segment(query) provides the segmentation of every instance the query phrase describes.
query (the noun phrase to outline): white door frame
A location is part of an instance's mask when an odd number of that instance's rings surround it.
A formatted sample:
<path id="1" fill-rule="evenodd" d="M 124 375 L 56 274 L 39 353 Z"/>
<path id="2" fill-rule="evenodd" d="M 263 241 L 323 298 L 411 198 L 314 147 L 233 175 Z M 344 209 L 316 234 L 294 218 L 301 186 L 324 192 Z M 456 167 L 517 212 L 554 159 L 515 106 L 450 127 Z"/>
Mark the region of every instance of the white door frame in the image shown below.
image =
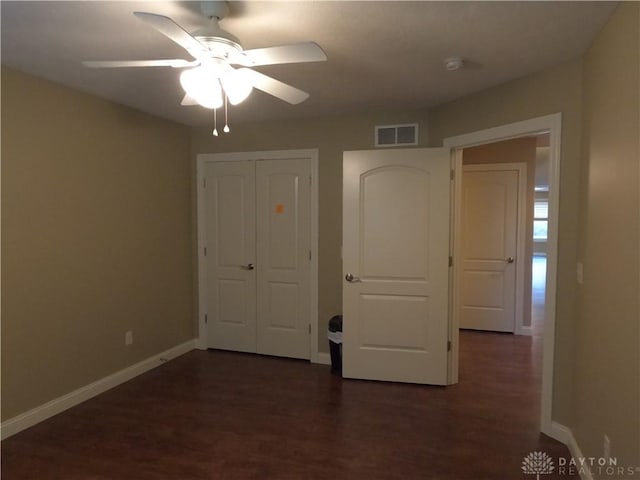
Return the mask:
<path id="1" fill-rule="evenodd" d="M 443 139 L 443 146 L 448 147 L 452 150 L 452 167 L 454 171 L 461 172 L 463 148 L 541 133 L 549 132 L 550 138 L 549 187 L 548 249 L 547 262 L 546 292 L 544 316 L 543 358 L 541 404 L 541 431 L 546 434 L 561 441 L 564 439 L 563 432 L 559 432 L 552 422 L 553 374 L 554 365 L 557 260 L 558 242 L 558 211 L 559 203 L 562 113 L 548 115 L 479 131 Z M 450 323 L 450 336 L 452 343 L 449 365 L 449 383 L 457 383 L 458 379 L 459 348 L 458 339 L 459 319 L 454 310 Z M 454 182 L 454 220 L 451 228 L 460 214 L 460 203 L 461 193 L 460 182 Z M 457 250 L 455 244 L 459 241 L 453 233 L 453 251 Z M 457 292 L 453 290 L 453 301 L 455 306 Z"/>
<path id="2" fill-rule="evenodd" d="M 522 162 L 509 163 L 477 164 L 461 165 L 460 178 L 464 177 L 463 170 L 488 172 L 509 170 L 518 172 L 518 190 L 516 252 L 515 292 L 514 333 L 518 335 L 531 335 L 531 328 L 523 326 L 525 271 L 525 249 L 527 182 L 527 164 Z M 454 263 L 454 281 L 459 283 L 454 283 L 453 292 L 459 292 L 461 287 L 461 276 L 463 264 L 460 240 L 455 242 L 455 238 L 460 238 L 455 233 L 461 231 L 462 220 L 461 215 L 454 216 L 454 246 L 453 257 L 460 260 Z M 454 305 L 456 313 L 452 315 L 459 319 L 460 299 L 460 295 L 454 295 L 457 301 Z"/>
<path id="3" fill-rule="evenodd" d="M 198 332 L 196 342 L 196 349 L 207 350 L 207 327 L 205 323 L 206 303 L 206 266 L 204 252 L 206 247 L 205 228 L 205 192 L 204 188 L 205 172 L 205 164 L 211 162 L 247 161 L 285 159 L 309 159 L 311 164 L 311 197 L 310 202 L 311 240 L 310 302 L 309 321 L 311 326 L 310 333 L 310 362 L 319 364 L 318 341 L 318 191 L 318 149 L 313 149 L 301 150 L 265 151 L 197 154 L 197 227 L 198 249 Z"/>

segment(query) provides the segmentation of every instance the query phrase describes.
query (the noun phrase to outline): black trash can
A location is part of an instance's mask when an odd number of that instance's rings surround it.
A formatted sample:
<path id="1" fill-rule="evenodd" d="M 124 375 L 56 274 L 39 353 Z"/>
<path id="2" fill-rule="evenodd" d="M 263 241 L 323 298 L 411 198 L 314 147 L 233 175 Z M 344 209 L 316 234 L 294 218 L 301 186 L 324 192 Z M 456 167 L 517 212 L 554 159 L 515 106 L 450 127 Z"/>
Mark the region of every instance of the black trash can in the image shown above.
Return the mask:
<path id="1" fill-rule="evenodd" d="M 329 341 L 331 362 L 331 372 L 335 374 L 342 375 L 342 342 L 343 320 L 342 315 L 336 315 L 330 319 L 329 323 L 327 336 Z"/>

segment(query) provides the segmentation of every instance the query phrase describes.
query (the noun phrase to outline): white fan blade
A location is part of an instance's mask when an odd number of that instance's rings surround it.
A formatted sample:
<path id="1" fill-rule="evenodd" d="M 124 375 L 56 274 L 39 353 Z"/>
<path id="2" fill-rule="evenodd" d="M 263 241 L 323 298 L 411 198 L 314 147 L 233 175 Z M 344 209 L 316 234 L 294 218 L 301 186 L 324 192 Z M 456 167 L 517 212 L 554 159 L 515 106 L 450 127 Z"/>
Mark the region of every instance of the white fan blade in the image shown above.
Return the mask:
<path id="1" fill-rule="evenodd" d="M 196 65 L 200 62 L 196 61 L 191 62 L 186 60 L 178 59 L 169 59 L 165 60 L 144 60 L 122 61 L 82 61 L 83 65 L 90 68 L 110 68 L 133 67 L 165 67 L 182 68 Z"/>
<path id="2" fill-rule="evenodd" d="M 181 27 L 168 17 L 160 15 L 143 12 L 134 12 L 135 16 L 172 40 L 190 52 L 203 52 L 207 50 L 205 46 L 201 44 L 198 40 L 193 37 Z"/>
<path id="3" fill-rule="evenodd" d="M 247 68 L 239 69 L 243 71 L 251 81 L 254 87 L 291 104 L 297 104 L 302 102 L 309 97 L 308 93 L 261 73 Z"/>
<path id="4" fill-rule="evenodd" d="M 192 97 L 187 94 L 182 98 L 181 105 L 184 106 L 191 106 L 198 105 L 198 102 Z"/>
<path id="5" fill-rule="evenodd" d="M 243 51 L 238 57 L 231 60 L 234 62 L 246 66 L 273 65 L 273 64 L 296 63 L 326 61 L 327 57 L 325 53 L 319 45 L 313 42 L 300 43 L 278 46 L 247 50 Z"/>

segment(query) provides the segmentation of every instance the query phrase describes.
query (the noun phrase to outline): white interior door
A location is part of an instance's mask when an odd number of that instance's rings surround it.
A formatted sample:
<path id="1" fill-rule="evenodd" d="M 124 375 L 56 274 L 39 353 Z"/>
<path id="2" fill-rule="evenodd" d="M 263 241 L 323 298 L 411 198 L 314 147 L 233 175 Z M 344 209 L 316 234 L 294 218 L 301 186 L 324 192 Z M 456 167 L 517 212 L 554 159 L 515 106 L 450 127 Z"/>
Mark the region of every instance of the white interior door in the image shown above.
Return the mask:
<path id="1" fill-rule="evenodd" d="M 231 161 L 212 161 L 204 163 L 203 193 L 200 226 L 205 232 L 203 245 L 206 249 L 203 281 L 201 307 L 206 315 L 207 347 L 306 359 L 310 358 L 311 289 L 311 158 L 279 158 L 272 155 L 268 159 L 236 157 Z"/>
<path id="2" fill-rule="evenodd" d="M 486 165 L 467 165 L 463 166 L 461 220 L 461 236 L 462 254 L 459 321 L 460 328 L 507 332 L 514 332 L 515 326 L 517 243 L 518 232 L 519 196 L 520 175 L 524 174 L 521 169 L 496 164 L 492 166 Z"/>
<path id="3" fill-rule="evenodd" d="M 285 159 L 281 160 L 266 160 L 256 162 L 257 219 L 258 290 L 257 305 L 257 353 L 307 359 L 310 355 L 310 244 L 310 161 L 306 159 Z"/>
<path id="4" fill-rule="evenodd" d="M 344 320 L 343 345 L 343 373 L 344 377 L 432 384 L 447 384 L 448 307 L 450 214 L 450 157 L 448 149 L 394 149 L 388 150 L 345 152 L 343 167 L 343 307 Z"/>
<path id="5" fill-rule="evenodd" d="M 205 176 L 206 182 L 206 231 L 208 250 L 206 258 L 207 284 L 206 294 L 208 325 L 208 347 L 247 352 L 256 352 L 256 275 L 254 270 L 256 241 L 255 228 L 255 177 L 254 162 L 214 162 L 206 164 Z"/>

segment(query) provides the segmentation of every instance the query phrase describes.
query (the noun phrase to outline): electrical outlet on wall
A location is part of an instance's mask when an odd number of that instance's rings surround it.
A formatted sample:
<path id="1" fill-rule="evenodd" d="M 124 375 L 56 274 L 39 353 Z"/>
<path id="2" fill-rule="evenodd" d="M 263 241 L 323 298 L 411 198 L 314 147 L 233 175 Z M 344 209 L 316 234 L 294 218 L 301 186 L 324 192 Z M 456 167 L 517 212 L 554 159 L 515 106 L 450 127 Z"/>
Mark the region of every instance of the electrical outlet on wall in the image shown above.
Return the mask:
<path id="1" fill-rule="evenodd" d="M 125 344 L 126 346 L 130 346 L 133 342 L 133 332 L 130 330 L 125 332 Z"/>

